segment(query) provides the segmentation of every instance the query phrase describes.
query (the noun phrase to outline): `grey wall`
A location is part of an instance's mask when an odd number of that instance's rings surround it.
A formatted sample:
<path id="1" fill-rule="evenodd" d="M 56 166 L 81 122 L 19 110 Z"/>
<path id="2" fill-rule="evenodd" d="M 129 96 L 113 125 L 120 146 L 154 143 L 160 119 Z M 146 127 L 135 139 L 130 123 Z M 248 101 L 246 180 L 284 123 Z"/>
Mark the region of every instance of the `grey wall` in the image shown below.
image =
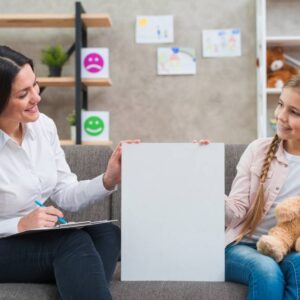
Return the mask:
<path id="1" fill-rule="evenodd" d="M 87 12 L 105 12 L 111 15 L 113 26 L 108 29 L 89 29 L 89 47 L 108 47 L 110 51 L 110 71 L 113 84 L 112 88 L 89 88 L 89 110 L 108 110 L 111 114 L 111 138 L 115 144 L 120 139 L 139 138 L 146 142 L 189 142 L 195 138 L 208 137 L 214 141 L 230 143 L 247 143 L 256 137 L 256 105 L 255 4 L 254 0 L 225 1 L 215 0 L 108 0 L 81 0 Z M 197 76 L 156 76 L 156 47 L 168 45 L 147 45 L 135 44 L 135 16 L 142 15 L 174 14 L 175 43 L 170 45 L 195 48 L 197 55 Z M 36 72 L 38 76 L 47 76 L 47 68 L 39 62 L 41 49 L 51 44 L 61 43 L 67 48 L 72 44 L 75 32 L 71 29 L 0 29 L 1 44 L 6 44 L 32 57 L 36 63 Z M 242 56 L 234 58 L 202 59 L 201 29 L 240 28 L 242 33 Z M 69 138 L 69 129 L 65 117 L 72 110 L 74 98 L 74 88 L 47 88 L 43 94 L 43 101 L 39 108 L 56 121 L 61 138 Z M 74 13 L 74 2 L 70 0 L 1 0 L 0 5 L 0 13 Z M 74 63 L 73 59 L 64 67 L 63 75 L 74 74 Z"/>

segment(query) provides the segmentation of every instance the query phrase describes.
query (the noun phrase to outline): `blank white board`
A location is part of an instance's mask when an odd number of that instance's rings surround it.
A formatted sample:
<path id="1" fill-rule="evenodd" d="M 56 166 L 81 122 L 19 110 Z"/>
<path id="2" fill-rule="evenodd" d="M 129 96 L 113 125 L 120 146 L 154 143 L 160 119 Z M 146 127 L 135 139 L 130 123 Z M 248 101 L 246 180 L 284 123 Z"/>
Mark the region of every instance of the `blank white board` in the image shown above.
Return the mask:
<path id="1" fill-rule="evenodd" d="M 122 144 L 122 193 L 121 216 L 122 239 L 121 262 L 121 279 L 127 281 L 224 281 L 224 145 L 219 143 L 206 145 L 179 143 L 143 143 L 139 144 Z"/>

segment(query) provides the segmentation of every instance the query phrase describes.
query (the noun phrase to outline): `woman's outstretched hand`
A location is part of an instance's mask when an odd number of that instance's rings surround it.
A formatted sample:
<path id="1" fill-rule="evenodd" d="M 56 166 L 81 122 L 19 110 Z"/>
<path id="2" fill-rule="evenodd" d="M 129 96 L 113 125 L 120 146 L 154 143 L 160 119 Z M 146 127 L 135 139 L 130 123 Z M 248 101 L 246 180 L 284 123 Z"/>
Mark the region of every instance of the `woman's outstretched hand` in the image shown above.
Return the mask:
<path id="1" fill-rule="evenodd" d="M 105 172 L 103 178 L 103 183 L 104 187 L 108 190 L 113 190 L 115 186 L 121 182 L 121 166 L 122 148 L 122 144 L 126 143 L 129 144 L 137 144 L 141 142 L 138 138 L 134 140 L 125 140 L 120 142 L 115 149 L 110 158 Z"/>

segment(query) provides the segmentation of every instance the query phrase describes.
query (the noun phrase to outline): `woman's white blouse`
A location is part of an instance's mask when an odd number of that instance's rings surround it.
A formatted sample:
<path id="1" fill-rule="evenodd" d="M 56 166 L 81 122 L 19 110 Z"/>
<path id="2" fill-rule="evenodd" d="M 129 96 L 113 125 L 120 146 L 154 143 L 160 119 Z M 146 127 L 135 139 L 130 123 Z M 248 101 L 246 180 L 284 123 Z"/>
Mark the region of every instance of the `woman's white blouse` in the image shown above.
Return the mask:
<path id="1" fill-rule="evenodd" d="M 22 145 L 20 146 L 4 132 L 0 129 L 0 162 L 1 166 L 0 171 L 0 237 L 8 236 L 18 232 L 17 227 L 20 218 L 26 215 L 36 208 L 35 199 L 43 203 L 50 197 L 58 206 L 66 210 L 75 211 L 88 204 L 104 198 L 111 193 L 104 188 L 101 175 L 91 180 L 78 181 L 76 175 L 72 173 L 65 159 L 65 155 L 60 145 L 55 124 L 52 120 L 42 113 L 36 122 L 23 124 L 24 133 Z"/>

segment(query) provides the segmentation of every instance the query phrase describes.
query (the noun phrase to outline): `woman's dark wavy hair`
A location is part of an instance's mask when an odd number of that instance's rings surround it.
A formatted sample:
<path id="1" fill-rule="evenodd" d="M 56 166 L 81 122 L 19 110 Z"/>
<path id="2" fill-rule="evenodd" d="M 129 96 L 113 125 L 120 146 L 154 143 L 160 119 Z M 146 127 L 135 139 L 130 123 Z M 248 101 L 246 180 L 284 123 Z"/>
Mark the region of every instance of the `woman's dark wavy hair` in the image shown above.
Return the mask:
<path id="1" fill-rule="evenodd" d="M 6 46 L 0 46 L 0 115 L 4 110 L 9 102 L 10 94 L 11 96 L 12 85 L 17 75 L 20 70 L 24 65 L 29 64 L 33 71 L 33 61 L 27 57 L 20 53 Z"/>

